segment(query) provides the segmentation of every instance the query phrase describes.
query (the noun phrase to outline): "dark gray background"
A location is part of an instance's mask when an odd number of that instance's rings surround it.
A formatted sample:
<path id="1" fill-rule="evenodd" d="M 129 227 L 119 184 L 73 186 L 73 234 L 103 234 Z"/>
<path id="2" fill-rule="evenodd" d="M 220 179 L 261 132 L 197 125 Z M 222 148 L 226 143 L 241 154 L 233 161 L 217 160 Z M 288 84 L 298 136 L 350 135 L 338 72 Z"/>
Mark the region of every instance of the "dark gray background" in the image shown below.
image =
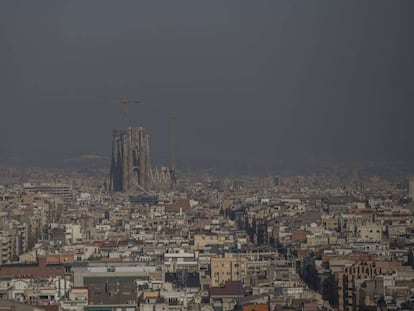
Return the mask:
<path id="1" fill-rule="evenodd" d="M 120 105 L 96 104 L 103 99 L 121 100 L 123 96 L 142 99 L 144 105 L 131 107 L 129 124 L 143 125 L 151 135 L 151 153 L 154 163 L 169 163 L 170 115 L 174 110 L 177 115 L 177 157 L 180 165 L 218 162 L 230 165 L 236 163 L 270 167 L 279 161 L 342 161 L 403 160 L 411 163 L 414 155 L 413 138 L 414 1 L 154 1 L 0 1 L 0 124 L 1 136 L 0 159 L 16 158 L 31 159 L 48 163 L 90 152 L 110 155 L 112 128 L 123 125 Z"/>

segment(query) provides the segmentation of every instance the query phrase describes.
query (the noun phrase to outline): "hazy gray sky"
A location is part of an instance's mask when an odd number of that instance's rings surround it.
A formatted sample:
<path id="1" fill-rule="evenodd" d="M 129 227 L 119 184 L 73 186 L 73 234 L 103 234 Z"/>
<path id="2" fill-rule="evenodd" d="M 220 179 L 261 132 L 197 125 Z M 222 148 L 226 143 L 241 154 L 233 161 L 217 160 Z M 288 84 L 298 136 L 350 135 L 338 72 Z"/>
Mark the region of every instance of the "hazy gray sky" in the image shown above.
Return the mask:
<path id="1" fill-rule="evenodd" d="M 154 1 L 0 1 L 0 127 L 1 133 L 0 158 L 14 156 L 38 159 L 43 157 L 52 160 L 71 157 L 87 152 L 110 154 L 112 128 L 123 125 L 120 105 L 94 104 L 102 98 L 119 99 L 125 96 L 143 99 L 144 105 L 131 107 L 130 124 L 144 126 L 151 135 L 151 155 L 155 162 L 168 162 L 170 148 L 169 117 L 174 110 L 177 115 L 177 160 L 204 159 L 270 164 L 279 159 L 335 158 L 374 159 L 414 159 L 413 135 L 414 95 L 414 1 Z"/>

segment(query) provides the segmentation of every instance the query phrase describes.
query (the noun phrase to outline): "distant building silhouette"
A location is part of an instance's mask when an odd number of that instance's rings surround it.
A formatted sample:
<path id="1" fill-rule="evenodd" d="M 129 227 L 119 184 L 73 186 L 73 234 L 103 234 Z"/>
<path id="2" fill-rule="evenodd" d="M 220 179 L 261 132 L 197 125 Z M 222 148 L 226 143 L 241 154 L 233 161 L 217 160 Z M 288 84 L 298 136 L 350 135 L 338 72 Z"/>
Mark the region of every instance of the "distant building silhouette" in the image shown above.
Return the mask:
<path id="1" fill-rule="evenodd" d="M 408 197 L 410 197 L 413 201 L 414 199 L 414 178 L 410 178 L 412 179 L 409 179 L 408 186 Z"/>
<path id="2" fill-rule="evenodd" d="M 112 152 L 110 179 L 110 186 L 112 191 L 116 192 L 120 191 L 127 192 L 139 189 L 145 192 L 149 189 L 151 173 L 149 151 L 149 136 L 147 135 L 142 127 L 135 128 L 129 127 L 124 129 L 114 129 L 113 133 Z"/>
<path id="3" fill-rule="evenodd" d="M 150 163 L 149 146 L 149 136 L 142 127 L 129 127 L 124 129 L 114 129 L 113 133 L 112 152 L 110 175 L 110 190 L 114 192 L 142 192 L 147 193 L 151 191 L 161 191 L 170 190 L 172 186 L 172 180 L 170 170 L 164 167 L 152 170 Z"/>

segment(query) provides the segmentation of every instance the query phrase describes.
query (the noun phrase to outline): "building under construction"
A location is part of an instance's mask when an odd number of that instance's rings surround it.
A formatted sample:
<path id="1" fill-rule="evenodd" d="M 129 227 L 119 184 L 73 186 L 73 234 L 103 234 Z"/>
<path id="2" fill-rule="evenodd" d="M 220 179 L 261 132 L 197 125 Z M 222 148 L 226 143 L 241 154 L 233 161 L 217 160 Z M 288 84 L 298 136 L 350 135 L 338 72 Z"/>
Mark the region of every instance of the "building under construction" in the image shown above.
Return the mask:
<path id="1" fill-rule="evenodd" d="M 153 191 L 161 191 L 170 190 L 172 186 L 172 180 L 170 170 L 165 168 L 157 169 L 152 169 L 150 164 L 149 141 L 149 136 L 142 127 L 129 127 L 124 129 L 114 129 L 113 133 L 112 154 L 110 177 L 110 185 L 111 191 L 118 192 L 142 192 L 147 193 Z"/>

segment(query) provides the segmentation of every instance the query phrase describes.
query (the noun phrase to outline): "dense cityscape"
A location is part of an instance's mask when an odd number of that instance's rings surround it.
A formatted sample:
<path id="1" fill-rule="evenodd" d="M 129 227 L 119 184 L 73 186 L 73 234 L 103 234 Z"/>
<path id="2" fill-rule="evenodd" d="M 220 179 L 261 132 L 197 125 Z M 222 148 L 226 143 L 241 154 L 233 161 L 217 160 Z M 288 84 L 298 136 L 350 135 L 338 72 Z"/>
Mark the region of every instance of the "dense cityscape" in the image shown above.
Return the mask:
<path id="1" fill-rule="evenodd" d="M 414 253 L 414 180 L 395 171 L 395 175 L 373 173 L 386 171 L 342 166 L 305 175 L 284 175 L 217 177 L 207 171 L 187 172 L 175 171 L 175 165 L 158 169 L 151 167 L 149 155 L 149 139 L 143 128 L 114 129 L 111 169 L 83 171 L 3 167 L 0 171 L 2 183 L 0 190 L 1 226 L 0 269 L 0 304 L 20 310 L 60 310 L 64 311 L 103 310 L 148 311 L 177 310 L 202 311 L 351 310 L 393 310 L 414 308 Z"/>
<path id="2" fill-rule="evenodd" d="M 414 60 L 414 0 L 315 1 L 303 0 L 113 1 L 1 0 L 0 11 L 0 311 L 414 311 Z"/>

